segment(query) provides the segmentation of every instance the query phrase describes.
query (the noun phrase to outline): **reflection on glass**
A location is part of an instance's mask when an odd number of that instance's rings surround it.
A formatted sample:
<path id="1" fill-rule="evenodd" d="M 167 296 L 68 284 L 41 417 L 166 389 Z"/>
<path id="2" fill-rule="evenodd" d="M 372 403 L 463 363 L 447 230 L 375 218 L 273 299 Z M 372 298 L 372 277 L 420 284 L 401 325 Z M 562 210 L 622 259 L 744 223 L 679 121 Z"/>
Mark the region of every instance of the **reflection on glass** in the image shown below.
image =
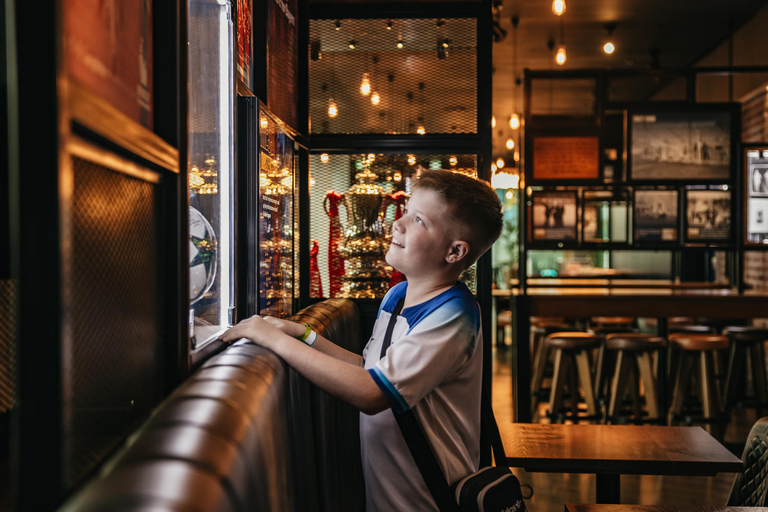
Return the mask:
<path id="1" fill-rule="evenodd" d="M 189 222 L 190 292 L 189 333 L 193 349 L 202 347 L 217 336 L 230 325 L 233 305 L 232 192 L 233 63 L 232 52 L 232 25 L 229 19 L 230 1 L 189 1 L 189 112 L 188 173 L 190 196 Z"/>

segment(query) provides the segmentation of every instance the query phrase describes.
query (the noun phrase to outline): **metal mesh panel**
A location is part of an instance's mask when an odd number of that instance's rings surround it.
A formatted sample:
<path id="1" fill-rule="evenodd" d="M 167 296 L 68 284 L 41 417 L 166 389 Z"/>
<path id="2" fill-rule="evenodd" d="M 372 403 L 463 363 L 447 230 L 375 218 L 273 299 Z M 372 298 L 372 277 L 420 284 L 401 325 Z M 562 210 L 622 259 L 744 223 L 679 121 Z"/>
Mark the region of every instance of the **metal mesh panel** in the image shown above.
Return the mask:
<path id="1" fill-rule="evenodd" d="M 476 19 L 354 19 L 310 21 L 310 53 L 309 84 L 311 132 L 317 134 L 356 134 L 477 133 L 477 60 Z M 366 78 L 370 85 L 370 93 L 363 95 L 361 86 Z M 332 104 L 336 109 L 335 116 L 329 109 Z"/>
<path id="2" fill-rule="evenodd" d="M 17 329 L 16 311 L 17 287 L 15 280 L 0 280 L 0 413 L 5 413 L 14 407 L 17 397 L 16 377 L 17 359 L 16 345 Z"/>
<path id="3" fill-rule="evenodd" d="M 442 154 L 420 155 L 398 154 L 315 154 L 310 156 L 310 221 L 309 232 L 311 245 L 317 244 L 317 258 L 311 264 L 310 282 L 311 296 L 318 297 L 382 298 L 390 286 L 397 283 L 397 276 L 384 261 L 384 255 L 389 246 L 392 224 L 398 215 L 396 211 L 406 203 L 400 192 L 410 193 L 410 179 L 423 169 L 448 169 L 477 177 L 477 157 L 473 154 L 458 155 Z M 374 197 L 363 197 L 355 186 L 364 182 Z M 368 170 L 373 174 L 369 179 L 359 174 Z M 360 240 L 365 240 L 365 249 L 359 249 Z M 468 284 L 474 287 L 474 277 L 470 277 Z M 467 273 L 474 276 L 474 265 Z"/>
<path id="4" fill-rule="evenodd" d="M 160 207 L 161 191 L 159 186 L 127 176 L 79 158 L 73 158 L 74 192 L 72 201 L 71 296 L 71 339 L 65 358 L 67 371 L 65 375 L 66 475 L 69 483 L 74 484 L 104 458 L 161 399 L 163 359 L 163 300 L 161 214 Z"/>

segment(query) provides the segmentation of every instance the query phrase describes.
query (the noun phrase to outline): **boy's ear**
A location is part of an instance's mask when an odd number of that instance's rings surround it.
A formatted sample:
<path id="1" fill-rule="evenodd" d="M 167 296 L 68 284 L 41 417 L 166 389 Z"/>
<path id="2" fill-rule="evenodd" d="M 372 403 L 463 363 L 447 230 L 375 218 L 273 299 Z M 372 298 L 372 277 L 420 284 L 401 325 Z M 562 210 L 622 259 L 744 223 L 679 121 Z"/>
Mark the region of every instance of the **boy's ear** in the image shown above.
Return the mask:
<path id="1" fill-rule="evenodd" d="M 457 240 L 452 243 L 446 257 L 446 261 L 451 264 L 458 262 L 465 258 L 469 252 L 469 244 L 466 242 L 461 240 Z"/>

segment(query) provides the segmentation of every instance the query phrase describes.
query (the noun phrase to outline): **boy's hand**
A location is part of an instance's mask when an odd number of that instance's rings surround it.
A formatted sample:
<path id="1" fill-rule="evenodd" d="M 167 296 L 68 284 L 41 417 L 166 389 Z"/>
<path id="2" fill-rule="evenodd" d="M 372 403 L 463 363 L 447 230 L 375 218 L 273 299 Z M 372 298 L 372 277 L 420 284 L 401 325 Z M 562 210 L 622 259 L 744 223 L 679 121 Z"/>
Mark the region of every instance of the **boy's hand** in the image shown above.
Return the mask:
<path id="1" fill-rule="evenodd" d="M 287 320 L 281 319 L 275 317 L 263 316 L 263 320 L 280 330 L 291 337 L 298 338 L 304 334 L 306 327 L 302 324 L 301 324 Z"/>
<path id="2" fill-rule="evenodd" d="M 274 326 L 271 322 L 266 321 L 257 315 L 255 315 L 240 322 L 221 335 L 219 339 L 226 342 L 230 343 L 242 338 L 244 338 L 270 349 L 270 344 L 278 340 L 283 335 L 283 331 Z"/>

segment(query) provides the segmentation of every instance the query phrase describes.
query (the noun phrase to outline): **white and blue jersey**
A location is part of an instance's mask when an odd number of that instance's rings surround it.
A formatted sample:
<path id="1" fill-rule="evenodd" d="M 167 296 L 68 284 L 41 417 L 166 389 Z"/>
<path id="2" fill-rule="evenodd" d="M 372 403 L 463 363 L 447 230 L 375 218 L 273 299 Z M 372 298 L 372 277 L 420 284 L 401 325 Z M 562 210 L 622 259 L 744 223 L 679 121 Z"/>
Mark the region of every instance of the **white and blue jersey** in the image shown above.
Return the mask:
<path id="1" fill-rule="evenodd" d="M 383 358 L 379 359 L 384 335 L 393 311 L 406 292 L 407 281 L 392 288 L 383 299 L 371 337 L 363 351 L 364 365 L 397 412 L 413 408 L 448 481 L 452 483 L 478 469 L 479 462 L 480 416 L 482 365 L 482 340 L 479 305 L 464 283 L 458 283 L 439 295 L 423 303 L 403 309 L 397 319 L 392 335 L 391 344 Z M 390 410 L 373 415 L 360 414 L 360 429 L 366 490 L 367 512 L 384 511 L 436 511 L 437 507 L 429 492 Z"/>

